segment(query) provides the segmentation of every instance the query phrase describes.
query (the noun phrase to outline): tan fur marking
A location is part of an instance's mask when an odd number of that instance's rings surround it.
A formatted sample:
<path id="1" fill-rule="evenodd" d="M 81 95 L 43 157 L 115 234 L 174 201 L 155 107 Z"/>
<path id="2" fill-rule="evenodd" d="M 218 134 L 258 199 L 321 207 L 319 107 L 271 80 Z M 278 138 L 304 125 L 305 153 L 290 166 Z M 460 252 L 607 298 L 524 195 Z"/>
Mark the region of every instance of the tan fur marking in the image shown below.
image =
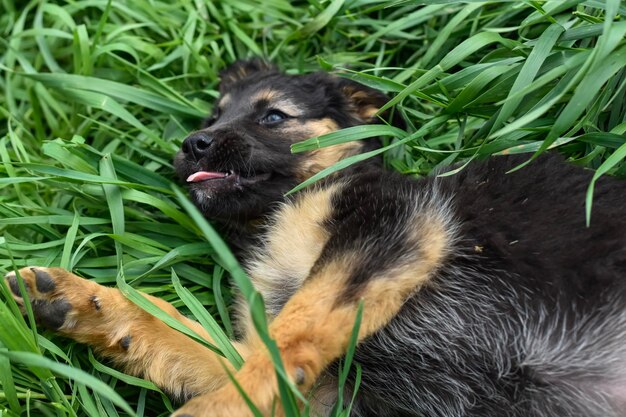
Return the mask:
<path id="1" fill-rule="evenodd" d="M 264 295 L 276 290 L 277 285 L 282 286 L 286 275 L 300 283 L 308 276 L 312 266 L 317 259 L 328 238 L 328 234 L 322 224 L 330 215 L 332 207 L 331 200 L 338 187 L 338 185 L 324 189 L 306 192 L 293 204 L 285 204 L 275 217 L 275 223 L 266 237 L 265 254 L 252 263 L 249 270 L 255 287 Z"/>
<path id="2" fill-rule="evenodd" d="M 299 181 L 304 181 L 320 171 L 349 156 L 355 155 L 361 151 L 362 145 L 358 142 L 350 142 L 317 149 L 309 152 L 302 162 L 297 171 L 297 177 Z M 330 118 L 323 118 L 309 121 L 302 124 L 293 123 L 286 128 L 286 132 L 292 134 L 295 141 L 313 137 L 320 136 L 339 130 L 339 127 L 335 121 Z"/>
<path id="3" fill-rule="evenodd" d="M 308 133 L 311 137 L 315 136 L 319 136 L 339 130 L 339 126 L 333 119 L 329 118 L 318 119 L 309 121 L 304 124 L 306 128 Z"/>
<path id="4" fill-rule="evenodd" d="M 232 98 L 233 97 L 229 94 L 231 93 L 226 93 L 220 98 L 219 102 L 218 107 L 223 109 L 226 106 L 231 102 Z"/>
<path id="5" fill-rule="evenodd" d="M 237 72 L 236 77 L 232 77 L 236 80 L 240 80 L 246 78 L 249 74 L 249 73 L 244 66 L 240 66 L 237 70 Z"/>
<path id="6" fill-rule="evenodd" d="M 295 292 L 309 275 L 311 268 L 319 256 L 328 239 L 328 234 L 322 223 L 330 216 L 332 208 L 331 201 L 340 185 L 335 185 L 323 189 L 315 189 L 305 192 L 292 204 L 284 204 L 274 217 L 274 222 L 268 233 L 264 250 L 255 259 L 248 263 L 247 270 L 254 286 L 262 295 L 269 305 L 272 301 L 272 294 L 285 293 L 285 286 L 293 288 Z M 253 334 L 254 330 L 249 315 L 248 307 L 244 300 L 238 303 L 238 316 L 247 330 L 244 334 Z"/>
<path id="7" fill-rule="evenodd" d="M 272 89 L 263 89 L 255 93 L 251 98 L 251 102 L 256 102 L 264 100 L 271 101 L 277 97 L 281 94 L 277 91 Z"/>
<path id="8" fill-rule="evenodd" d="M 429 269 L 436 269 L 448 253 L 451 244 L 452 237 L 452 233 L 448 225 L 451 220 L 446 218 L 447 214 L 441 213 L 429 213 L 424 210 L 417 213 L 413 220 L 411 233 L 409 238 L 414 240 L 420 246 L 420 253 L 418 261 L 422 264 L 427 265 Z"/>
<path id="9" fill-rule="evenodd" d="M 361 295 L 366 301 L 366 308 L 379 312 L 374 320 L 370 321 L 364 320 L 359 336 L 370 334 L 386 324 L 395 316 L 408 297 L 429 281 L 433 274 L 441 265 L 448 253 L 451 238 L 441 218 L 435 215 L 423 215 L 421 219 L 417 219 L 413 228 L 412 238 L 416 241 L 419 250 L 415 258 L 392 271 L 384 279 L 371 279 Z M 375 293 L 375 297 L 367 295 Z"/>
<path id="10" fill-rule="evenodd" d="M 254 103 L 261 101 L 268 101 L 268 109 L 275 109 L 283 112 L 292 117 L 297 117 L 303 114 L 303 110 L 293 102 L 287 98 L 281 97 L 281 92 L 276 90 L 269 89 L 265 89 L 257 92 L 251 97 L 251 101 Z"/>
<path id="11" fill-rule="evenodd" d="M 304 123 L 294 119 L 285 121 L 280 128 L 282 133 L 289 135 L 291 140 L 295 142 L 318 136 L 319 136 L 339 130 L 339 127 L 334 120 L 327 118 L 309 120 Z"/>
<path id="12" fill-rule="evenodd" d="M 363 119 L 363 120 L 368 121 L 375 119 L 375 117 L 379 109 L 380 108 L 378 108 L 374 106 L 366 106 L 361 110 L 360 114 Z"/>
<path id="13" fill-rule="evenodd" d="M 271 104 L 271 108 L 273 108 L 281 111 L 292 117 L 300 117 L 303 113 L 302 109 L 291 101 L 287 99 L 280 99 Z"/>
<path id="14" fill-rule="evenodd" d="M 307 158 L 302 163 L 297 172 L 297 177 L 299 181 L 303 181 L 324 169 L 331 166 L 337 162 L 350 156 L 355 155 L 361 152 L 362 144 L 355 141 L 321 148 L 310 152 Z"/>
<path id="15" fill-rule="evenodd" d="M 372 97 L 365 91 L 349 86 L 343 88 L 343 92 L 351 104 L 351 108 L 350 111 L 360 120 L 365 123 L 370 123 L 380 108 L 380 107 L 371 103 Z"/>

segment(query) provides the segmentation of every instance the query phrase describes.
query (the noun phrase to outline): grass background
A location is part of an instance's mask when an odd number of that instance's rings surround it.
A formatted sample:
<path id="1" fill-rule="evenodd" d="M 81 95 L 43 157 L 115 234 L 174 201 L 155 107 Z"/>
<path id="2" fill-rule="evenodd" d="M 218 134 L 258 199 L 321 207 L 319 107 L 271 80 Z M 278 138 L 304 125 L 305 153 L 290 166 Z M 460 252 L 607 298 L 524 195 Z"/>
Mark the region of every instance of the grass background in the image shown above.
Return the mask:
<path id="1" fill-rule="evenodd" d="M 220 240 L 189 206 L 174 184 L 171 158 L 187 132 L 196 128 L 216 97 L 217 71 L 238 58 L 265 55 L 292 74 L 330 69 L 387 92 L 408 121 L 406 132 L 385 126 L 350 129 L 322 139 L 321 145 L 383 134 L 385 158 L 390 167 L 410 175 L 427 175 L 433 168 L 500 153 L 527 152 L 530 159 L 534 153 L 554 145 L 574 163 L 617 176 L 626 176 L 626 20 L 626 4 L 617 0 L 576 0 L 495 2 L 338 0 L 323 1 L 249 0 L 127 0 L 32 1 L 0 0 L 0 273 L 27 265 L 59 265 L 106 285 L 118 284 L 135 301 L 136 289 L 162 297 L 201 320 L 217 334 L 216 317 L 226 334 L 233 334 L 227 310 L 231 294 L 225 285 L 228 269 L 251 300 L 255 296 Z M 167 415 L 173 406 L 153 384 L 115 372 L 86 347 L 35 329 L 30 318 L 22 319 L 3 285 L 0 289 L 0 416 L 70 416 Z M 297 145 L 295 152 L 318 146 L 316 141 Z M 217 346 L 227 353 L 228 343 Z"/>

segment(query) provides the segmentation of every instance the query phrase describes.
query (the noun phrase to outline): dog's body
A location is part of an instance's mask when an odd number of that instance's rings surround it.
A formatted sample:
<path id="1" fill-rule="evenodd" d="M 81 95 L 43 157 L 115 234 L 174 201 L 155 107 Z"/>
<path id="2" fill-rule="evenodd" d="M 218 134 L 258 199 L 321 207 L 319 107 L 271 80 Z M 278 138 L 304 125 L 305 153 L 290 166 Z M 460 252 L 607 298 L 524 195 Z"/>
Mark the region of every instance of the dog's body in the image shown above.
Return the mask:
<path id="1" fill-rule="evenodd" d="M 422 205 L 424 199 L 448 209 L 447 215 L 454 219 L 456 238 L 445 261 L 427 284 L 411 297 L 389 324 L 358 346 L 355 360 L 363 365 L 362 382 L 354 416 L 626 416 L 626 298 L 624 228 L 626 224 L 618 213 L 624 211 L 624 184 L 609 180 L 597 191 L 593 214 L 598 223 L 586 230 L 583 217 L 585 189 L 591 174 L 565 164 L 557 157 L 545 157 L 528 170 L 506 175 L 506 171 L 523 162 L 526 158 L 502 158 L 471 166 L 457 176 L 425 180 L 405 186 L 414 190 L 408 201 Z M 383 188 L 402 190 L 391 180 L 370 180 L 366 183 L 378 183 Z M 403 204 L 401 199 L 385 196 L 390 204 Z M 376 199 L 382 194 L 374 187 L 371 198 Z"/>
<path id="2" fill-rule="evenodd" d="M 213 120 L 186 140 L 175 164 L 180 177 L 189 183 L 193 199 L 206 216 L 220 223 L 238 249 L 255 287 L 263 294 L 271 322 L 270 331 L 280 349 L 286 371 L 309 397 L 315 415 L 326 415 L 338 398 L 336 363 L 348 345 L 360 299 L 365 305 L 355 359 L 362 367 L 362 378 L 352 416 L 569 416 L 625 417 L 626 401 L 626 183 L 604 178 L 596 187 L 591 228 L 584 227 L 584 197 L 591 175 L 552 156 L 538 158 L 529 168 L 505 174 L 526 159 L 508 156 L 470 165 L 459 174 L 417 181 L 382 169 L 379 162 L 372 159 L 343 170 L 287 200 L 283 196 L 292 186 L 340 160 L 376 146 L 369 142 L 340 144 L 303 155 L 290 155 L 289 144 L 341 128 L 371 122 L 386 98 L 374 90 L 323 74 L 290 77 L 258 61 L 239 63 L 223 74 L 221 97 Z M 142 375 L 181 397 L 196 396 L 179 411 L 177 416 L 249 415 L 249 410 L 229 381 L 216 355 L 147 315 L 116 292 L 57 269 L 22 270 L 35 304 L 33 309 L 42 322 L 62 333 L 91 344 L 131 372 Z M 273 368 L 244 308 L 240 308 L 238 349 L 247 362 L 235 377 L 263 413 L 269 413 L 277 395 Z M 201 327 L 180 315 L 165 302 L 152 301 L 208 339 Z M 352 377 L 343 395 L 350 400 L 354 382 Z M 19 294 L 15 277 L 8 278 L 14 293 Z"/>
<path id="3" fill-rule="evenodd" d="M 418 256 L 419 249 L 404 243 L 417 222 L 415 215 L 433 211 L 443 218 L 451 235 L 445 261 L 422 288 L 406 302 L 390 323 L 359 345 L 355 360 L 363 366 L 361 385 L 352 416 L 624 416 L 624 390 L 626 386 L 626 297 L 624 233 L 626 223 L 623 217 L 624 183 L 608 180 L 597 190 L 593 218 L 605 218 L 588 230 L 584 224 L 584 196 L 591 173 L 563 164 L 561 157 L 544 157 L 530 170 L 506 175 L 506 171 L 519 165 L 525 158 L 501 158 L 470 166 L 459 175 L 417 182 L 401 176 L 374 170 L 337 179 L 344 186 L 334 194 L 328 215 L 309 219 L 306 208 L 290 213 L 299 200 L 280 211 L 268 233 L 268 242 L 279 242 L 284 252 L 270 243 L 248 267 L 256 287 L 261 289 L 270 314 L 275 316 L 304 283 L 310 270 L 326 250 L 336 253 L 356 248 L 359 266 L 368 273 L 354 274 L 344 297 L 357 295 L 364 279 L 385 279 L 385 272 L 404 262 L 401 258 Z M 319 404 L 335 404 L 337 371 L 333 366 L 323 377 Z M 319 244 L 317 227 L 329 235 L 325 244 Z M 295 221 L 317 224 L 300 228 Z M 353 394 L 349 388 L 346 400 Z"/>

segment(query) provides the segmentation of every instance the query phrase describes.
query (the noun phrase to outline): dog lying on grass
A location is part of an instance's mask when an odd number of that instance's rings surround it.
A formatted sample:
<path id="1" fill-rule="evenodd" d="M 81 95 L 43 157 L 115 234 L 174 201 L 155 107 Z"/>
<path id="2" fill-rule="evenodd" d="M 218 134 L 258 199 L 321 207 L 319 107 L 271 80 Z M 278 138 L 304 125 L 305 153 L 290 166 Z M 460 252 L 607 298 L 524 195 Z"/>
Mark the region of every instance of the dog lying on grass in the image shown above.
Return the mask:
<path id="1" fill-rule="evenodd" d="M 188 136 L 174 161 L 179 177 L 188 184 L 192 199 L 206 217 L 220 224 L 243 260 L 254 285 L 265 299 L 272 337 L 276 340 L 287 374 L 311 402 L 311 415 L 327 416 L 338 397 L 336 363 L 346 351 L 361 299 L 364 305 L 355 359 L 363 368 L 352 416 L 599 416 L 626 417 L 626 183 L 604 177 L 596 187 L 591 228 L 584 226 L 584 195 L 592 173 L 566 164 L 553 155 L 540 158 L 527 169 L 505 174 L 525 159 L 503 156 L 469 166 L 457 175 L 416 180 L 383 169 L 379 160 L 370 159 L 342 171 L 287 199 L 284 194 L 297 184 L 342 159 L 379 146 L 373 141 L 350 142 L 294 156 L 289 150 L 292 143 L 347 127 L 376 122 L 375 114 L 388 99 L 382 93 L 356 83 L 322 73 L 288 76 L 263 61 L 238 62 L 222 73 L 221 96 L 204 128 Z M 129 301 L 118 290 L 104 287 L 58 268 L 21 269 L 38 322 L 77 341 L 88 343 L 127 372 L 147 378 L 177 397 L 187 401 L 175 417 L 242 416 L 252 415 L 217 354 L 167 326 Z M 233 376 L 264 416 L 271 414 L 278 397 L 275 371 L 266 349 L 254 330 L 247 308 L 239 308 L 239 339 L 233 343 L 246 362 Z M 162 300 L 146 295 L 149 300 L 208 340 L 207 331 Z M 18 302 L 22 301 L 15 273 L 6 278 Z M 342 395 L 352 398 L 353 376 Z"/>

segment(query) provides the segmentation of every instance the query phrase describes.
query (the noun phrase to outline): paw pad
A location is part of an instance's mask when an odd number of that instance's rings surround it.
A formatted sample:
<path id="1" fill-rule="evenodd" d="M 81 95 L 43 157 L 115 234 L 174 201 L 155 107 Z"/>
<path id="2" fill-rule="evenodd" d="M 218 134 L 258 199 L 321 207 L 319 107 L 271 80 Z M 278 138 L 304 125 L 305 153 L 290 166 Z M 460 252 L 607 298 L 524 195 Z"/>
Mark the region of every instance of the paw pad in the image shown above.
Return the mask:
<path id="1" fill-rule="evenodd" d="M 7 279 L 8 285 L 13 294 L 18 297 L 22 297 L 22 296 L 17 280 L 17 278 L 14 274 L 10 276 L 7 276 Z M 28 292 L 29 288 L 28 283 L 24 282 L 25 286 Z"/>
<path id="2" fill-rule="evenodd" d="M 126 352 L 130 348 L 131 340 L 132 342 L 132 337 L 130 336 L 124 336 L 120 341 L 119 343 L 123 350 L 124 349 Z"/>
<path id="3" fill-rule="evenodd" d="M 71 304 L 64 299 L 58 299 L 53 301 L 41 300 L 34 300 L 32 303 L 33 312 L 38 321 L 44 326 L 52 330 L 58 330 L 65 322 L 67 314 L 72 308 Z"/>

